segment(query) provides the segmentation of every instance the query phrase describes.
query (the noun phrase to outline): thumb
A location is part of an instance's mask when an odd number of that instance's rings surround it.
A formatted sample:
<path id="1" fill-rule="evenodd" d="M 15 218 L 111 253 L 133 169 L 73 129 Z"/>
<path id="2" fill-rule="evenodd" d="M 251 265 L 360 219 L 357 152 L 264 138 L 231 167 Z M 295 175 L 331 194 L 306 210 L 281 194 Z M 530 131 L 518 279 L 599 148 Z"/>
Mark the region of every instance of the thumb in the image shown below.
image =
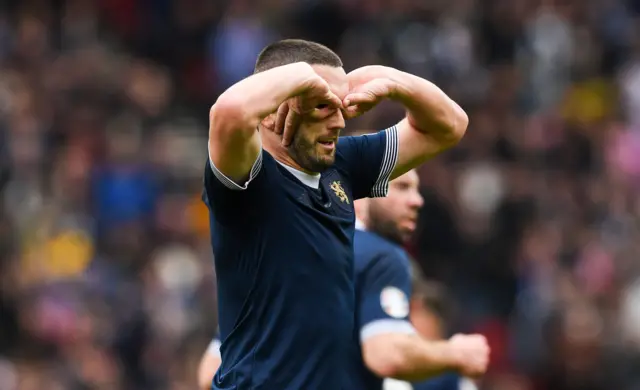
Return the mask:
<path id="1" fill-rule="evenodd" d="M 357 86 L 351 90 L 345 99 L 345 103 L 354 104 L 354 102 L 365 103 L 373 103 L 379 98 L 385 97 L 389 94 L 391 81 L 387 79 L 375 79 L 358 86 Z"/>
<path id="2" fill-rule="evenodd" d="M 346 96 L 344 100 L 344 106 L 347 107 L 355 106 L 359 105 L 375 103 L 378 98 L 376 95 L 369 91 L 365 92 L 359 92 L 351 93 Z"/>

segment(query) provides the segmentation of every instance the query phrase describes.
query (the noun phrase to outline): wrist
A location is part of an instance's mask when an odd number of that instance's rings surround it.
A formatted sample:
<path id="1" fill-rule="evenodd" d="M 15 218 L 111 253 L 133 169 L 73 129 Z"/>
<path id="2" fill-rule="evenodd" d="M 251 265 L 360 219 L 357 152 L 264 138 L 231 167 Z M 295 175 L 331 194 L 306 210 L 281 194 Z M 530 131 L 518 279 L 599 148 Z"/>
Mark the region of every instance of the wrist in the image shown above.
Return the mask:
<path id="1" fill-rule="evenodd" d="M 314 87 L 319 77 L 311 65 L 305 62 L 299 62 L 288 65 L 291 67 L 287 69 L 288 77 L 295 76 L 293 79 L 296 87 L 292 94 L 288 97 L 293 97 L 298 95 L 307 90 Z"/>
<path id="2" fill-rule="evenodd" d="M 459 370 L 462 366 L 462 361 L 463 357 L 460 354 L 453 342 L 447 341 L 443 341 L 443 360 L 448 369 L 455 370 Z"/>
<path id="3" fill-rule="evenodd" d="M 391 68 L 387 68 L 386 72 L 387 76 L 386 77 L 392 81 L 394 85 L 392 92 L 388 98 L 403 103 L 412 96 L 412 85 L 415 85 L 415 76 L 399 70 Z"/>

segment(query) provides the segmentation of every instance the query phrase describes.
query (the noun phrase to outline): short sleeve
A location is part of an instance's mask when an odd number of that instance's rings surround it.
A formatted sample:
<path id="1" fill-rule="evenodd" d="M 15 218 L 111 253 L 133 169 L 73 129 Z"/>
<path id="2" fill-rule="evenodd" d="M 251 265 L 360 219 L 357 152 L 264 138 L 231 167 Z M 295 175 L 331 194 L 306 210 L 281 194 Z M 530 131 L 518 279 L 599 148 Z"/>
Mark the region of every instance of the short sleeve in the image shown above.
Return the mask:
<path id="1" fill-rule="evenodd" d="M 364 269 L 359 281 L 360 298 L 359 307 L 359 315 L 360 339 L 363 341 L 368 338 L 383 333 L 416 333 L 409 321 L 409 302 L 411 291 L 411 280 L 407 257 L 401 249 L 390 251 L 382 254 L 372 261 L 366 269 Z"/>
<path id="2" fill-rule="evenodd" d="M 357 199 L 369 197 L 383 197 L 387 195 L 389 178 L 396 165 L 398 157 L 398 145 L 397 126 L 371 134 L 343 137 L 339 139 L 336 162 L 340 168 L 347 172 L 349 176 L 354 198 Z"/>
<path id="3" fill-rule="evenodd" d="M 231 190 L 239 191 L 246 190 L 253 179 L 257 176 L 260 171 L 262 167 L 263 155 L 262 150 L 256 158 L 256 159 L 249 174 L 249 176 L 242 186 L 238 184 L 229 178 L 217 168 L 209 156 L 209 167 L 215 178 L 225 187 Z"/>
<path id="4" fill-rule="evenodd" d="M 206 351 L 207 354 L 212 356 L 219 357 L 220 357 L 220 351 L 221 343 L 219 339 L 218 338 L 214 338 L 210 343 Z"/>
<path id="5" fill-rule="evenodd" d="M 216 168 L 209 158 L 204 168 L 203 190 L 202 199 L 215 216 L 216 221 L 227 225 L 238 222 L 245 222 L 247 218 L 257 215 L 263 209 L 262 204 L 267 187 L 267 170 L 273 169 L 272 159 L 270 160 L 267 153 L 263 150 L 255 162 L 248 178 L 242 186 L 229 179 Z"/>

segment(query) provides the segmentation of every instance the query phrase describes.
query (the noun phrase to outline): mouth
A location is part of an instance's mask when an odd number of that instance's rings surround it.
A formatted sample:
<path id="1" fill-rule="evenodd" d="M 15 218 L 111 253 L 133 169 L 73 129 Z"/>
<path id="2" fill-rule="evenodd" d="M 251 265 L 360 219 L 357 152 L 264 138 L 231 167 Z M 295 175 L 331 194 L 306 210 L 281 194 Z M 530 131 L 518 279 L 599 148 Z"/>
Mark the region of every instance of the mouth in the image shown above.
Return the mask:
<path id="1" fill-rule="evenodd" d="M 331 150 L 335 149 L 336 141 L 337 140 L 332 138 L 330 139 L 320 139 L 317 141 L 323 148 L 327 150 Z"/>
<path id="2" fill-rule="evenodd" d="M 410 227 L 412 230 L 415 229 L 418 223 L 418 217 L 416 216 L 411 216 L 413 217 L 408 217 L 405 221 L 406 225 Z"/>

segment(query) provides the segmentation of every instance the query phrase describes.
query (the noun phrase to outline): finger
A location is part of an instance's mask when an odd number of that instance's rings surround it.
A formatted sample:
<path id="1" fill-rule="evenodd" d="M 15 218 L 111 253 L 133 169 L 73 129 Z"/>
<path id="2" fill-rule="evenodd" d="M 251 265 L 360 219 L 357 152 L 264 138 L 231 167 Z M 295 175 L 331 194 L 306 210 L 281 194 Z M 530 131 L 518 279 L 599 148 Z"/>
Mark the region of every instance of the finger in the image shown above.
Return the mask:
<path id="1" fill-rule="evenodd" d="M 295 132 L 299 126 L 300 120 L 300 115 L 293 110 L 289 110 L 287 115 L 285 121 L 284 129 L 282 137 L 282 143 L 285 147 L 290 145 Z"/>
<path id="2" fill-rule="evenodd" d="M 327 102 L 332 106 L 336 108 L 341 108 L 343 107 L 343 103 L 341 99 L 336 95 L 333 92 L 329 91 L 325 97 Z"/>
<path id="3" fill-rule="evenodd" d="M 289 108 L 289 104 L 287 102 L 283 102 L 279 107 L 277 111 L 274 132 L 279 135 L 283 134 L 285 126 L 285 123 L 287 115 L 290 110 Z"/>
<path id="4" fill-rule="evenodd" d="M 344 100 L 346 106 L 348 107 L 356 105 L 368 104 L 372 104 L 376 102 L 377 97 L 371 93 L 360 92 L 356 93 L 353 93 L 346 96 Z"/>
<path id="5" fill-rule="evenodd" d="M 345 110 L 346 116 L 349 118 L 354 118 L 362 114 L 364 112 L 363 111 L 359 105 L 351 105 L 353 106 L 348 106 Z"/>

